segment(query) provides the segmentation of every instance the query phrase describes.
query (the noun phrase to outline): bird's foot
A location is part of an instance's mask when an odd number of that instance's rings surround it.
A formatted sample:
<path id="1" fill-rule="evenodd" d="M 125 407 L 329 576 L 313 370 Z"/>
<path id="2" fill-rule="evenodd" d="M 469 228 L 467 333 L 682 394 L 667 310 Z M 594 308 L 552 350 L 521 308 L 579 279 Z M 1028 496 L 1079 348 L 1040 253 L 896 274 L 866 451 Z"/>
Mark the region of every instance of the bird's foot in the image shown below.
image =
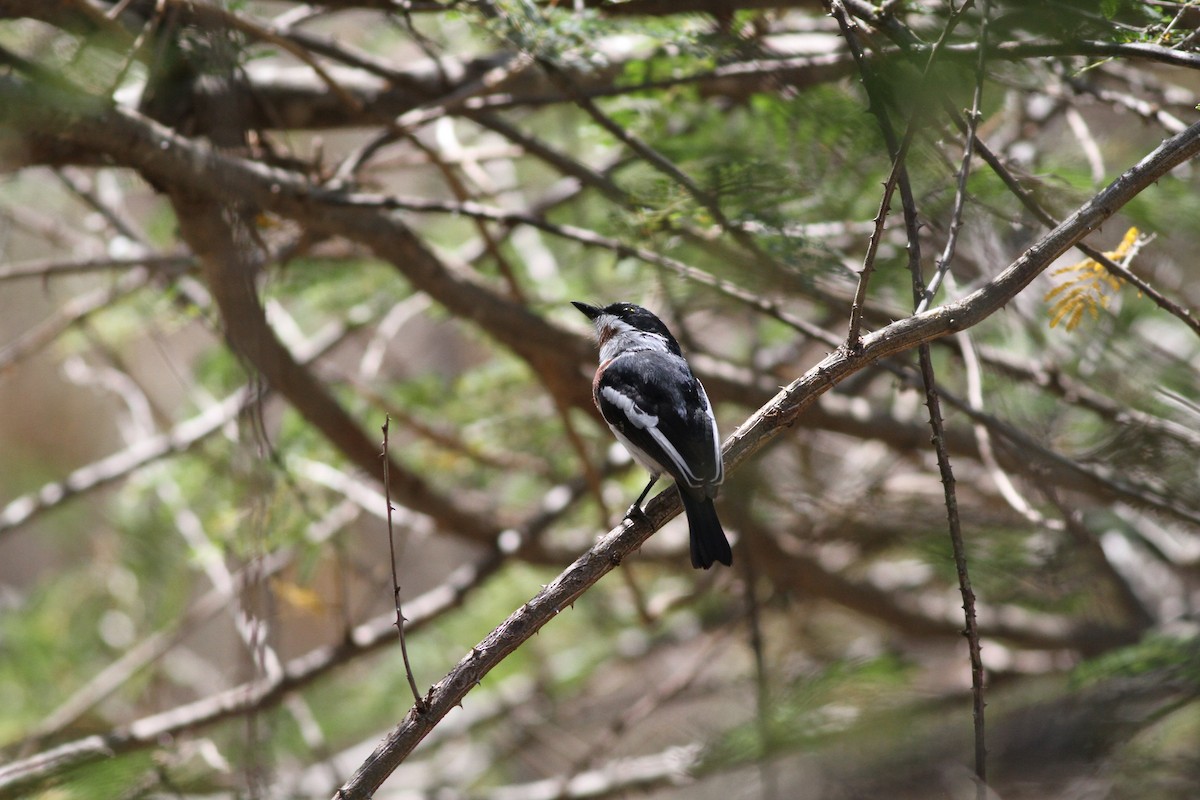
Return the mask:
<path id="1" fill-rule="evenodd" d="M 648 516 L 639 503 L 635 502 L 628 509 L 625 514 L 625 519 L 627 519 L 634 523 L 648 521 Z"/>

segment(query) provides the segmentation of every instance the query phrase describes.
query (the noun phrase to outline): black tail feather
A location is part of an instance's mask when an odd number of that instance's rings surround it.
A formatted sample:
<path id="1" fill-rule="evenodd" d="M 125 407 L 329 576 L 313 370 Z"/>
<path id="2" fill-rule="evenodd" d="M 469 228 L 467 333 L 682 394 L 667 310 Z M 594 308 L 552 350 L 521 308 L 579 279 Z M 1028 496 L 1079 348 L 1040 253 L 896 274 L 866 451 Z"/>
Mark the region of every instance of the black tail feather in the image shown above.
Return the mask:
<path id="1" fill-rule="evenodd" d="M 694 568 L 709 569 L 715 561 L 732 567 L 732 552 L 716 512 L 713 499 L 702 495 L 691 495 L 681 490 L 680 495 L 689 524 L 691 559 Z"/>

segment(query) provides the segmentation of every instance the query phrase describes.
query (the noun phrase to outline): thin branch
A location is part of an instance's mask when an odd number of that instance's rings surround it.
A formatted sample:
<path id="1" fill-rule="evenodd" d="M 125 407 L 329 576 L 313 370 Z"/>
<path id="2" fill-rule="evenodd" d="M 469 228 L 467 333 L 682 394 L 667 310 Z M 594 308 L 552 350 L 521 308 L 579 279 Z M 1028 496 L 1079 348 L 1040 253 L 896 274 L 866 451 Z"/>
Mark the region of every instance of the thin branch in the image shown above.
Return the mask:
<path id="1" fill-rule="evenodd" d="M 849 325 L 845 346 L 853 351 L 861 347 L 861 327 L 869 280 L 874 270 L 877 250 L 882 238 L 894 191 L 903 168 L 905 159 L 916 129 L 913 116 L 910 116 L 906 125 L 906 130 L 898 151 L 892 161 L 892 165 L 885 183 L 877 212 L 873 220 L 874 227 L 870 236 L 851 306 Z"/>
<path id="2" fill-rule="evenodd" d="M 45 281 L 55 277 L 110 271 L 124 271 L 139 267 L 170 275 L 177 274 L 194 266 L 195 261 L 191 256 L 162 254 L 130 257 L 103 257 L 76 259 L 43 258 L 0 267 L 0 282 L 12 280 L 35 278 Z"/>
<path id="3" fill-rule="evenodd" d="M 396 614 L 395 626 L 399 640 L 406 675 L 418 714 L 422 710 L 423 702 L 415 680 L 408 653 L 404 629 L 405 619 L 402 612 L 400 599 L 401 589 L 398 578 L 395 539 L 393 524 L 391 494 L 389 438 L 390 417 L 386 417 L 382 429 L 382 450 L 381 455 L 386 507 L 386 515 L 394 605 Z"/>
<path id="4" fill-rule="evenodd" d="M 979 53 L 976 65 L 975 83 L 960 167 L 958 172 L 950 225 L 945 246 L 935 265 L 935 274 L 925 289 L 916 309 L 918 313 L 928 308 L 950 268 L 962 223 L 962 216 L 967 194 L 967 182 L 973 157 L 976 130 L 981 118 L 982 93 L 986 73 L 985 65 L 990 7 L 990 0 L 982 0 L 979 40 Z"/>
<path id="5" fill-rule="evenodd" d="M 903 167 L 910 146 L 916 131 L 916 109 L 908 115 L 903 137 L 892 158 L 892 167 L 887 178 L 877 214 L 873 221 L 874 225 L 852 304 L 849 330 L 846 346 L 852 349 L 860 347 L 860 330 L 868 280 L 873 270 L 877 250 L 883 233 L 884 225 L 894 191 L 901 176 L 905 174 Z M 873 80 L 861 49 L 852 33 L 843 7 L 831 7 L 843 37 L 847 41 L 873 104 L 878 104 L 876 115 L 883 114 L 882 99 L 869 85 Z M 974 0 L 965 0 L 957 9 L 951 5 L 952 12 L 937 41 L 930 51 L 922 72 L 922 78 L 927 79 L 937 58 L 953 30 L 972 4 Z M 959 184 L 960 197 L 965 187 L 965 168 Z M 961 207 L 956 205 L 956 221 L 961 215 Z M 982 83 L 982 55 L 978 82 Z M 952 241 L 957 229 L 952 225 Z M 886 119 L 882 118 L 881 125 L 886 129 Z M 926 306 L 920 306 L 917 311 L 924 311 Z"/>
<path id="6" fill-rule="evenodd" d="M 968 571 L 966 553 L 959 516 L 954 477 L 947 448 L 938 392 L 928 344 L 922 344 L 918 349 L 921 369 L 937 461 L 943 487 L 949 532 L 965 617 L 965 635 L 968 645 L 972 684 L 975 769 L 977 800 L 987 800 L 987 755 L 985 735 L 984 695 L 985 675 L 982 661 L 979 629 L 976 614 L 976 602 Z"/>
<path id="7" fill-rule="evenodd" d="M 0 351 L 0 374 L 43 349 L 90 316 L 131 296 L 148 285 L 153 276 L 150 270 L 144 266 L 137 266 L 117 277 L 110 286 L 101 286 L 79 295 L 64 303 L 49 316 L 24 332 Z"/>
<path id="8" fill-rule="evenodd" d="M 136 222 L 129 216 L 121 205 L 115 202 L 110 202 L 97 191 L 94 180 L 71 168 L 54 169 L 55 174 L 65 187 L 88 207 L 100 214 L 108 224 L 112 230 L 143 247 L 147 247 L 147 238 Z"/>
<path id="9" fill-rule="evenodd" d="M 917 292 L 923 287 L 920 272 L 919 234 L 915 203 L 907 170 L 900 156 L 904 150 L 903 144 L 897 137 L 888 115 L 887 98 L 881 90 L 875 70 L 869 63 L 856 31 L 856 26 L 847 13 L 846 6 L 841 0 L 825 0 L 828 11 L 835 19 L 858 68 L 863 85 L 868 97 L 868 111 L 875 117 L 893 163 L 904 213 L 910 269 Z M 931 51 L 931 57 L 937 51 Z"/>

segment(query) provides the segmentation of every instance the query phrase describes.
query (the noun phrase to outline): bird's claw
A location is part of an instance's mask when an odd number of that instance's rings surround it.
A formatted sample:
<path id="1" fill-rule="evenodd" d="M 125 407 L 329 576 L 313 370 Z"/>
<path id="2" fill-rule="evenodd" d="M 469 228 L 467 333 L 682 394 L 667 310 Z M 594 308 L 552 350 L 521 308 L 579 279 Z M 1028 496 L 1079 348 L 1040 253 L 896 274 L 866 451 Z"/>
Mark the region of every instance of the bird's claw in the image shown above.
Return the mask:
<path id="1" fill-rule="evenodd" d="M 648 521 L 648 517 L 646 513 L 638 503 L 633 503 L 625 513 L 625 518 L 634 523 Z"/>

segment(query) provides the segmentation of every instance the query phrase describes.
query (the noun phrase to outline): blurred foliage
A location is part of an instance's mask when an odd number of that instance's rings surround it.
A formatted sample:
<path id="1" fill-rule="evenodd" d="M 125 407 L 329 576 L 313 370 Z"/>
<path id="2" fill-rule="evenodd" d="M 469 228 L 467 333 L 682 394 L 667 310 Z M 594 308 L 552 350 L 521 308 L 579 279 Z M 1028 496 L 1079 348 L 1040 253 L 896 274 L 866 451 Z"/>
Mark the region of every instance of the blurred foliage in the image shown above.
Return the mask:
<path id="1" fill-rule="evenodd" d="M 1200 691 L 1200 639 L 1194 635 L 1179 636 L 1162 633 L 1149 636 L 1139 643 L 1098 657 L 1077 667 L 1072 674 L 1073 683 L 1078 687 L 1093 685 L 1112 679 L 1144 679 L 1148 677 L 1165 684 L 1180 683 L 1194 691 Z"/>

